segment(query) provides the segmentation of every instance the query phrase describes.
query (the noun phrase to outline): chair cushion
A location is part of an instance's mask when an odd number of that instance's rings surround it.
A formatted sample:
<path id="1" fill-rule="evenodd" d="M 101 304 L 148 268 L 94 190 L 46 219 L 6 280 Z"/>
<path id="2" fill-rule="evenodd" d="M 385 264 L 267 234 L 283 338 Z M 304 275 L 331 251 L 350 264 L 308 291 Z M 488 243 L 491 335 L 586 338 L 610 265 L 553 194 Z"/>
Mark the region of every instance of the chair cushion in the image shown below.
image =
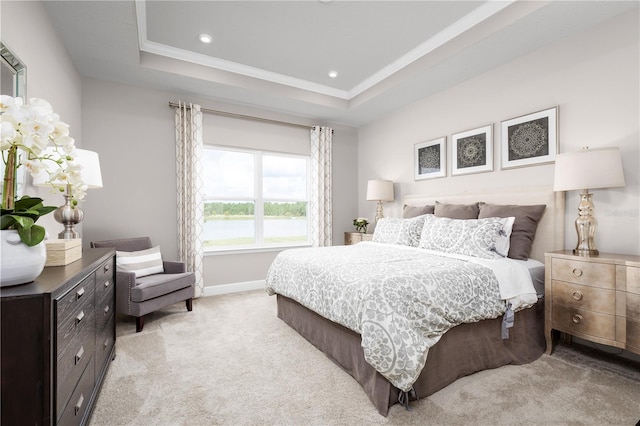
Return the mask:
<path id="1" fill-rule="evenodd" d="M 116 250 L 116 266 L 118 271 L 123 272 L 134 272 L 138 278 L 153 274 L 162 273 L 164 272 L 163 264 L 159 245 L 145 250 L 126 252 L 128 251 L 120 251 Z"/>
<path id="2" fill-rule="evenodd" d="M 131 289 L 131 302 L 142 302 L 194 285 L 195 281 L 195 276 L 193 272 L 175 274 L 155 274 L 136 279 L 136 286 Z"/>

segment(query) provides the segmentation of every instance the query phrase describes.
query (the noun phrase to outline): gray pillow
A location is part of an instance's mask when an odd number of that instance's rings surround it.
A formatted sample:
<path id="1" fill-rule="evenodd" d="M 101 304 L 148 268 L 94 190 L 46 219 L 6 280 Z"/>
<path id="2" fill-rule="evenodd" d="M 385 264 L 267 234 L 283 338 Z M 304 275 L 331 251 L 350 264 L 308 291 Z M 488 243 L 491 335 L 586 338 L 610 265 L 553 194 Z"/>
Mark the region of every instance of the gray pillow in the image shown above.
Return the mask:
<path id="1" fill-rule="evenodd" d="M 443 217 L 455 219 L 477 219 L 479 211 L 479 203 L 475 203 L 466 205 L 462 204 L 453 204 L 441 203 L 436 200 L 435 207 L 435 216 L 439 217 Z"/>
<path id="2" fill-rule="evenodd" d="M 404 205 L 403 209 L 403 213 L 402 218 L 411 218 L 419 216 L 426 214 L 433 214 L 435 206 L 433 205 L 427 205 L 420 207 Z"/>
<path id="3" fill-rule="evenodd" d="M 528 259 L 538 224 L 544 212 L 546 205 L 501 205 L 480 203 L 479 210 L 479 218 L 500 217 L 515 217 L 515 220 L 510 238 L 510 248 L 508 254 L 509 258 L 524 260 Z"/>

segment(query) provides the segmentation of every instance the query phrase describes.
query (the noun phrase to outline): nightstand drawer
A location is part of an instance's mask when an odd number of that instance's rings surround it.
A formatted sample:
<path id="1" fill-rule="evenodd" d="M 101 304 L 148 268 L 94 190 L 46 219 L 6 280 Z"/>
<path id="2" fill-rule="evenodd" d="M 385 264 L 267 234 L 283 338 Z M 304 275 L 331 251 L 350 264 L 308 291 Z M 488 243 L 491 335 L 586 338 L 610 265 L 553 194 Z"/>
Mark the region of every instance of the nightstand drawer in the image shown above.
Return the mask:
<path id="1" fill-rule="evenodd" d="M 553 280 L 552 285 L 552 297 L 555 310 L 557 303 L 568 307 L 577 308 L 606 314 L 615 315 L 616 309 L 616 294 L 615 290 L 603 289 Z"/>
<path id="2" fill-rule="evenodd" d="M 614 341 L 616 337 L 615 332 L 615 316 L 574 308 L 554 304 L 552 318 L 553 328 L 573 334 L 583 334 L 609 340 Z"/>
<path id="3" fill-rule="evenodd" d="M 552 279 L 586 285 L 596 286 L 602 288 L 608 288 L 615 289 L 616 283 L 616 272 L 615 265 L 600 263 L 594 263 L 564 259 L 552 258 Z"/>
<path id="4" fill-rule="evenodd" d="M 626 301 L 625 314 L 626 318 L 632 320 L 640 322 L 640 295 L 630 293 L 626 293 Z"/>

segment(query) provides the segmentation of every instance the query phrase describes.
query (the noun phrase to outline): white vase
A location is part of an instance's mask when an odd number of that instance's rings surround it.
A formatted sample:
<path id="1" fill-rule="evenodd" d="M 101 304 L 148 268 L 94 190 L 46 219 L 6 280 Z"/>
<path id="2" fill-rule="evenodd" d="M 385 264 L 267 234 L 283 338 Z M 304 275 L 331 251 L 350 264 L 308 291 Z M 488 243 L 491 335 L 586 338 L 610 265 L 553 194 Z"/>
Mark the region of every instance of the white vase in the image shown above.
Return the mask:
<path id="1" fill-rule="evenodd" d="M 44 242 L 32 247 L 28 246 L 21 241 L 17 230 L 2 230 L 0 233 L 1 242 L 0 249 L 0 287 L 17 285 L 31 282 L 37 278 L 43 270 L 46 262 L 46 248 Z"/>

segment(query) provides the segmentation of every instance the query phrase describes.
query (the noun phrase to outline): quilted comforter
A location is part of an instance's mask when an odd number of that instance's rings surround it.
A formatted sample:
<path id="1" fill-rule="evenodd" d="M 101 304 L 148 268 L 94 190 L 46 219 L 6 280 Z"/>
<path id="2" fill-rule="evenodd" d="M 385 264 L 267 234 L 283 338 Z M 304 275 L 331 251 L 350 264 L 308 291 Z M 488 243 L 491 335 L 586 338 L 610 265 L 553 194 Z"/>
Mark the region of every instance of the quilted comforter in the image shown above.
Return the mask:
<path id="1" fill-rule="evenodd" d="M 285 250 L 278 255 L 269 270 L 266 282 L 267 294 L 280 294 L 296 301 L 326 318 L 360 334 L 366 361 L 398 388 L 404 391 L 410 390 L 425 364 L 429 348 L 434 345 L 447 330 L 459 324 L 498 317 L 504 314 L 509 302 L 514 311 L 534 304 L 537 300 L 528 270 L 511 259 L 486 260 L 445 254 L 417 248 L 369 242 L 362 242 L 355 245 Z"/>

